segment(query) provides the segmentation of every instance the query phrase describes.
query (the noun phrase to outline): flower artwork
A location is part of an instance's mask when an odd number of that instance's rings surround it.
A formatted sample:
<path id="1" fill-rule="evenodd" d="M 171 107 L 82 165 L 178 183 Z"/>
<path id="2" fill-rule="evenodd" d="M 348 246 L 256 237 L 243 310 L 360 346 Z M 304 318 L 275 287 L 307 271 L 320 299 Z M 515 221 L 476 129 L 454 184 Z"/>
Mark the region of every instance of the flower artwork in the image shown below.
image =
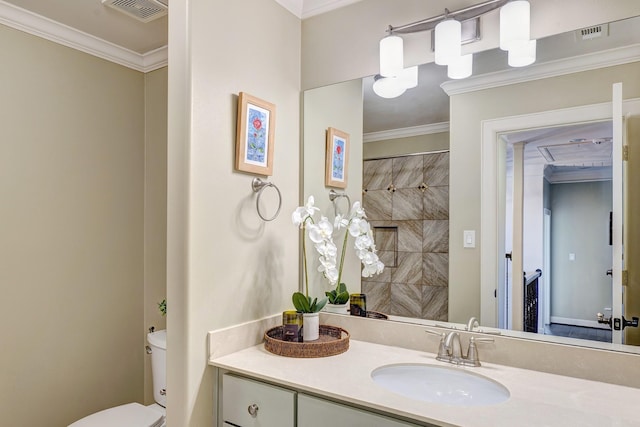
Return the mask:
<path id="1" fill-rule="evenodd" d="M 333 180 L 342 181 L 344 180 L 344 147 L 346 142 L 345 139 L 336 136 L 334 137 L 333 146 L 332 172 L 332 176 Z"/>
<path id="2" fill-rule="evenodd" d="M 325 185 L 331 187 L 346 188 L 347 184 L 348 168 L 349 140 L 349 135 L 346 133 L 334 128 L 327 129 L 326 152 L 326 160 Z"/>
<path id="3" fill-rule="evenodd" d="M 266 154 L 268 147 L 268 120 L 269 112 L 259 107 L 249 104 L 248 108 L 247 133 L 247 148 L 245 156 L 245 162 L 265 167 L 266 163 Z"/>
<path id="4" fill-rule="evenodd" d="M 236 147 L 236 162 L 235 166 L 237 170 L 268 176 L 272 175 L 275 127 L 275 105 L 245 93 L 241 92 L 238 98 L 238 113 Z"/>

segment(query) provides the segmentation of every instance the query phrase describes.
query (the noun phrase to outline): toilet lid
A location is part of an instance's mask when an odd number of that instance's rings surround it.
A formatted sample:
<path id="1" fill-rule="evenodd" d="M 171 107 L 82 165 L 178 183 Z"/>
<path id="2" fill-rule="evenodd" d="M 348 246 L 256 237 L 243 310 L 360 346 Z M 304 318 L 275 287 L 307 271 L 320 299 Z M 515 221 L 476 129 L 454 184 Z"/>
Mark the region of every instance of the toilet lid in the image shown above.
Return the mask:
<path id="1" fill-rule="evenodd" d="M 164 416 L 158 412 L 144 406 L 138 403 L 127 404 L 107 409 L 88 416 L 70 425 L 69 427 L 121 427 L 125 426 L 130 427 L 157 427 L 161 426 L 164 420 Z"/>

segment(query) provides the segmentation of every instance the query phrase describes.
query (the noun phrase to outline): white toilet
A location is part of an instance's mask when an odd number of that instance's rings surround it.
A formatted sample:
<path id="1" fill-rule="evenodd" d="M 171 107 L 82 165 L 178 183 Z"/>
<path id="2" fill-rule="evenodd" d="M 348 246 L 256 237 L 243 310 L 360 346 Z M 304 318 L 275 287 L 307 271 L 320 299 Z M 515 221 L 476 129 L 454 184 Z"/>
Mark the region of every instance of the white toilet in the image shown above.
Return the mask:
<path id="1" fill-rule="evenodd" d="M 68 427 L 166 427 L 165 415 L 166 409 L 166 329 L 148 333 L 147 340 L 151 348 L 146 351 L 151 353 L 152 372 L 155 404 L 148 406 L 144 406 L 138 403 L 131 403 L 111 408 L 95 413 L 73 423 Z"/>

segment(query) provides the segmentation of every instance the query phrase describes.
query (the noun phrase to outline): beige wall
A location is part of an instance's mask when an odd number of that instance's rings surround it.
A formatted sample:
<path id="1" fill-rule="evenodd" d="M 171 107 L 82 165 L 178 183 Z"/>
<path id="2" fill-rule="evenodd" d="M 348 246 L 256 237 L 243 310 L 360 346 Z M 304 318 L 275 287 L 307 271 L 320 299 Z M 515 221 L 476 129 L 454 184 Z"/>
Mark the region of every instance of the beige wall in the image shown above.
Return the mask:
<path id="1" fill-rule="evenodd" d="M 167 174 L 167 80 L 168 76 L 167 67 L 145 74 L 144 79 L 145 114 L 144 215 L 144 320 L 142 332 L 146 336 L 151 325 L 160 330 L 166 328 L 166 318 L 161 315 L 158 305 L 166 296 L 166 250 Z M 147 405 L 154 402 L 151 371 L 151 359 L 148 355 L 145 359 L 145 387 L 144 400 Z"/>
<path id="2" fill-rule="evenodd" d="M 2 381 L 0 404 L 1 424 L 9 426 L 64 426 L 92 412 L 126 402 L 143 400 L 144 347 L 140 326 L 143 322 L 143 297 L 144 87 L 143 74 L 0 25 L 0 49 L 2 53 L 0 111 L 2 122 L 0 129 L 0 291 L 4 305 L 0 313 L 0 377 Z"/>
<path id="3" fill-rule="evenodd" d="M 362 200 L 362 177 L 363 159 L 362 152 L 363 116 L 362 83 L 360 79 L 336 84 L 331 86 L 305 92 L 303 109 L 304 113 L 303 146 L 303 200 L 307 200 L 310 195 L 314 196 L 316 206 L 320 208 L 320 213 L 332 220 L 335 216 L 334 207 L 328 196 L 330 188 L 325 186 L 326 131 L 328 127 L 336 128 L 350 134 L 350 140 L 347 189 L 337 189 L 335 191 L 349 195 L 351 203 Z M 353 249 L 353 238 L 349 238 L 341 282 L 346 284 L 350 293 L 360 292 L 360 262 Z M 317 252 L 307 240 L 308 253 L 310 290 L 310 295 L 323 296 L 326 291 L 332 288 L 317 270 L 319 264 Z M 349 210 L 348 204 L 344 198 L 335 199 L 342 215 Z M 334 240 L 340 251 L 342 246 L 344 231 L 335 232 Z"/>
<path id="4" fill-rule="evenodd" d="M 298 206 L 300 190 L 300 20 L 273 1 L 258 0 L 226 1 L 173 2 L 169 24 L 168 205 L 168 334 L 168 424 L 177 427 L 212 425 L 214 409 L 212 370 L 207 368 L 207 332 L 279 312 L 291 307 L 291 295 L 298 287 L 298 232 L 291 222 L 291 212 Z M 260 220 L 255 209 L 255 196 L 251 190 L 252 175 L 233 171 L 237 96 L 241 90 L 276 104 L 277 109 L 273 176 L 267 179 L 279 187 L 282 194 L 282 210 L 277 220 L 267 223 Z M 265 193 L 265 199 L 274 193 Z"/>
<path id="5" fill-rule="evenodd" d="M 628 217 L 626 224 L 628 228 L 626 235 L 631 237 L 625 244 L 626 265 L 628 269 L 628 284 L 625 290 L 625 318 L 640 317 L 640 239 L 636 237 L 640 235 L 640 192 L 637 190 L 640 186 L 640 117 L 631 117 L 627 122 L 627 142 L 629 146 L 630 154 L 628 166 L 626 202 L 628 202 L 626 210 Z M 634 345 L 640 345 L 640 328 L 625 328 L 625 342 Z"/>
<path id="6" fill-rule="evenodd" d="M 418 153 L 422 153 L 449 150 L 449 132 L 442 132 L 440 133 L 430 134 L 378 141 L 366 142 L 363 147 L 363 155 L 364 159 L 372 159 L 399 156 Z"/>
<path id="7" fill-rule="evenodd" d="M 611 101 L 612 83 L 624 82 L 624 99 L 640 97 L 640 82 L 637 78 L 640 72 L 640 63 L 624 65 L 579 73 L 458 95 L 451 96 L 450 162 L 450 242 L 462 241 L 463 230 L 478 230 L 477 241 L 480 237 L 480 175 L 480 134 L 481 122 L 485 120 Z M 461 245 L 450 245 L 450 321 L 463 322 L 471 316 L 480 316 L 480 251 L 464 249 Z"/>

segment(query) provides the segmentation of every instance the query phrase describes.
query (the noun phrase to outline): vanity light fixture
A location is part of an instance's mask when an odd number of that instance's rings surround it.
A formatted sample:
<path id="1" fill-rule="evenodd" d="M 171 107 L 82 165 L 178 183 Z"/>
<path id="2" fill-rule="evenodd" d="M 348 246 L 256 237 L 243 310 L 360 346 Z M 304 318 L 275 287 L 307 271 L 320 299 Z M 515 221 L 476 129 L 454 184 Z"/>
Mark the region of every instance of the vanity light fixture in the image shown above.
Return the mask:
<path id="1" fill-rule="evenodd" d="M 439 65 L 448 65 L 452 62 L 456 61 L 461 55 L 462 33 L 461 23 L 454 19 L 448 18 L 437 24 L 435 28 L 435 63 Z M 448 16 L 449 11 L 445 8 L 445 16 Z"/>
<path id="2" fill-rule="evenodd" d="M 532 64 L 536 59 L 536 53 L 537 41 L 530 39 L 530 5 L 528 0 L 512 0 L 500 8 L 500 48 L 508 52 L 508 65 L 514 67 L 522 67 Z"/>
<path id="3" fill-rule="evenodd" d="M 515 44 L 524 42 L 530 40 L 530 3 L 526 0 L 515 0 L 509 2 L 500 8 L 500 50 L 508 51 L 516 47 Z"/>
<path id="4" fill-rule="evenodd" d="M 379 45 L 380 53 L 380 75 L 384 77 L 398 77 L 404 68 L 403 51 L 403 39 L 400 37 L 392 34 L 390 30 L 390 35 L 389 35 L 381 40 Z"/>
<path id="5" fill-rule="evenodd" d="M 453 12 L 446 9 L 444 14 L 396 27 L 391 26 L 387 28 L 388 35 L 380 41 L 380 75 L 374 77 L 374 93 L 384 97 L 394 97 L 402 95 L 409 87 L 400 84 L 402 73 L 406 72 L 403 63 L 403 43 L 400 35 L 433 30 L 432 43 L 436 64 L 448 66 L 448 77 L 452 79 L 462 79 L 472 75 L 473 63 L 473 54 L 462 55 L 461 45 L 480 40 L 479 21 L 481 16 L 493 10 L 500 9 L 500 48 L 508 52 L 508 65 L 514 67 L 524 67 L 536 61 L 536 40 L 530 40 L 530 5 L 528 0 L 488 0 Z"/>
<path id="6" fill-rule="evenodd" d="M 379 75 L 374 76 L 373 91 L 379 96 L 385 98 L 394 98 L 400 96 L 408 89 L 416 87 L 418 83 L 418 66 L 414 66 L 402 70 L 397 77 L 386 77 Z"/>

